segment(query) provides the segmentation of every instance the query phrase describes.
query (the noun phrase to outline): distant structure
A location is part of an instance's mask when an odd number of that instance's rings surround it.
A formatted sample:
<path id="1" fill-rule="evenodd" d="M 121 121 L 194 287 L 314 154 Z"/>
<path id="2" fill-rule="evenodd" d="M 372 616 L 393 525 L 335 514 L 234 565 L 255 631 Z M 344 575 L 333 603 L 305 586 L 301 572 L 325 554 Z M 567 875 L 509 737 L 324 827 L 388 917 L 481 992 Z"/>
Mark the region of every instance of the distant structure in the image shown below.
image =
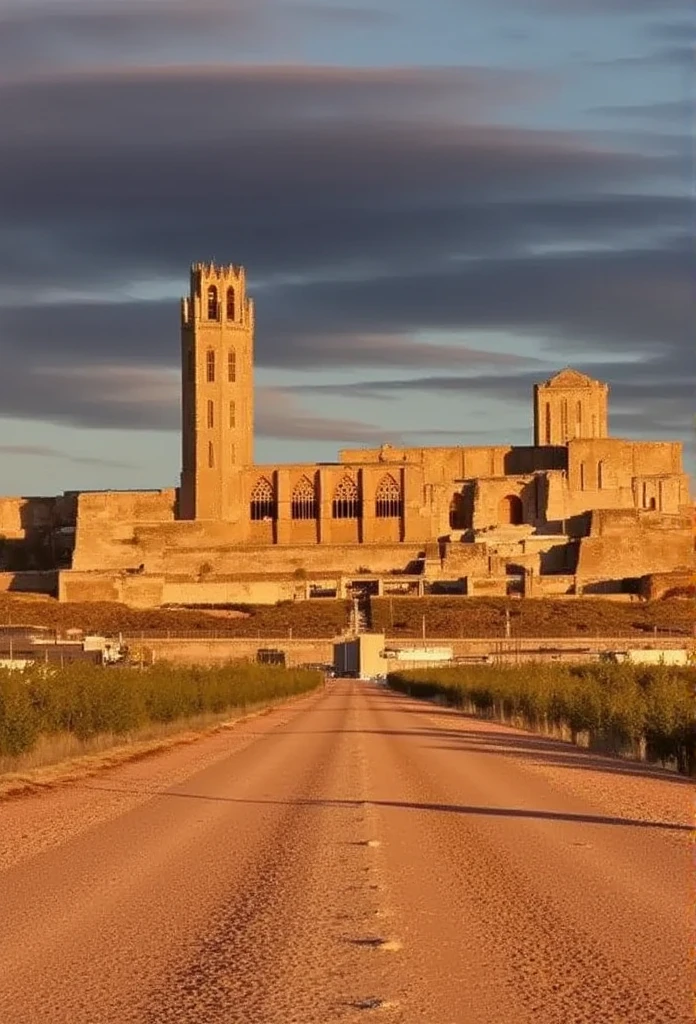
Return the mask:
<path id="1" fill-rule="evenodd" d="M 86 492 L 47 499 L 0 499 L 0 530 L 7 569 L 38 567 L 59 567 L 59 595 L 66 600 L 122 600 L 140 606 L 260 602 L 351 594 L 355 589 L 376 593 L 419 594 L 430 592 L 543 595 L 638 592 L 641 579 L 666 573 L 690 573 L 694 564 L 693 506 L 680 443 L 612 439 L 608 426 L 608 385 L 568 367 L 534 388 L 534 444 L 527 446 L 382 447 L 341 451 L 336 464 L 254 464 L 254 311 L 243 267 L 196 263 L 191 269 L 189 294 L 181 304 L 182 414 L 182 470 L 179 488 L 145 492 Z"/>

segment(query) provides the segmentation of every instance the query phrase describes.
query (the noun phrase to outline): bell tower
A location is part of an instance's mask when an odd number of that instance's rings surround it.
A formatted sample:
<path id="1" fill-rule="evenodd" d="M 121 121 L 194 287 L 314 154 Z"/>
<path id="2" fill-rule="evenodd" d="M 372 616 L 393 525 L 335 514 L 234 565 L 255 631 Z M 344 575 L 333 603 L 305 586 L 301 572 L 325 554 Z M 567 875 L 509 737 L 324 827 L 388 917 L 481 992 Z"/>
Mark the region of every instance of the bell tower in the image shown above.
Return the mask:
<path id="1" fill-rule="evenodd" d="M 227 520 L 235 518 L 238 497 L 239 469 L 253 463 L 253 367 L 254 303 L 246 295 L 246 277 L 244 268 L 211 264 L 193 264 L 190 275 L 190 293 L 181 303 L 182 411 L 182 466 L 179 511 L 181 519 Z"/>
<path id="2" fill-rule="evenodd" d="M 575 438 L 589 439 L 604 438 L 608 437 L 608 385 L 570 368 L 566 368 L 542 383 L 534 386 L 534 446 L 563 446 Z"/>

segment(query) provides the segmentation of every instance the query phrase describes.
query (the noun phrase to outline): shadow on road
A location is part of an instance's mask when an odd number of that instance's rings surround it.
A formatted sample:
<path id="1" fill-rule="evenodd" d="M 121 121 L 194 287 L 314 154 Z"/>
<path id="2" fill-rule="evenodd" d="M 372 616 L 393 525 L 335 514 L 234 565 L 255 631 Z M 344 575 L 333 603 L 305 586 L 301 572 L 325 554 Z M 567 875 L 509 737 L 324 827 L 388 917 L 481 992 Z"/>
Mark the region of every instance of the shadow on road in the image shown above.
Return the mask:
<path id="1" fill-rule="evenodd" d="M 379 807 L 464 815 L 543 820 L 585 824 L 655 829 L 679 832 L 692 832 L 692 826 L 679 823 L 640 820 L 600 815 L 575 814 L 528 809 L 491 807 L 424 802 L 420 803 L 380 800 L 327 799 L 248 799 L 171 790 L 150 794 L 153 799 L 168 798 L 258 806 L 292 806 L 322 809 L 322 808 Z M 82 788 L 106 792 L 140 794 L 138 787 L 103 786 L 98 784 L 83 784 Z"/>

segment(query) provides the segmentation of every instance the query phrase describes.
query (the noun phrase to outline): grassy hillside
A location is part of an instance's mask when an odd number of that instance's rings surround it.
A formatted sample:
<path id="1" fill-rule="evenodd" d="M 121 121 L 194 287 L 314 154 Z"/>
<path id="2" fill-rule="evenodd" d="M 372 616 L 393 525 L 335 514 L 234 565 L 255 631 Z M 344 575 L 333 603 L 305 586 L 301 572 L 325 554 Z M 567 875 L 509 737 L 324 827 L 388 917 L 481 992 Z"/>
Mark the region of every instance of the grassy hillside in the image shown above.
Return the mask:
<path id="1" fill-rule="evenodd" d="M 372 627 L 395 637 L 421 637 L 424 617 L 427 637 L 457 638 L 462 637 L 503 637 L 507 610 L 510 614 L 512 637 L 546 637 L 575 636 L 582 637 L 635 635 L 643 637 L 657 629 L 659 635 L 678 632 L 692 635 L 696 621 L 696 601 L 676 599 L 646 603 L 622 603 L 597 599 L 580 599 L 574 600 L 434 597 L 421 599 L 405 598 L 385 598 L 372 600 Z"/>
<path id="2" fill-rule="evenodd" d="M 696 601 L 675 599 L 645 603 L 620 603 L 596 599 L 566 600 L 444 597 L 372 599 L 372 629 L 397 638 L 420 638 L 424 615 L 427 638 L 503 637 L 507 609 L 510 613 L 512 635 L 521 637 L 598 636 L 647 636 L 657 629 L 658 635 L 692 635 L 696 624 Z M 339 634 L 349 623 L 350 605 L 348 601 L 320 600 L 265 606 L 250 606 L 224 612 L 168 609 L 139 610 L 116 604 L 59 604 L 57 600 L 0 594 L 0 624 L 45 626 L 62 632 L 73 627 L 94 633 L 170 631 L 183 633 L 222 632 L 230 636 L 255 637 L 330 637 Z"/>

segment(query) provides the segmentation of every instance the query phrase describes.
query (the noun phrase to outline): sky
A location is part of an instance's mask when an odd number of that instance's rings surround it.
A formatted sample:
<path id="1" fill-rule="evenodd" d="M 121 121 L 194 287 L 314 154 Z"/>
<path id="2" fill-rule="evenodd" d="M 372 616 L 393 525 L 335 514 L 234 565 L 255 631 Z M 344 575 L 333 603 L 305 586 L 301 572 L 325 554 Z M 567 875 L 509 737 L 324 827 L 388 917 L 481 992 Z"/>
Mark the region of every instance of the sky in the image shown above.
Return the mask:
<path id="1" fill-rule="evenodd" d="M 686 441 L 688 470 L 695 472 L 696 306 L 694 243 L 694 132 L 696 8 L 687 0 L 355 0 L 0 0 L 0 494 L 53 494 L 70 489 L 172 487 L 179 475 L 179 306 L 193 261 L 245 264 L 256 307 L 256 461 L 332 461 L 341 446 L 531 443 L 531 385 L 569 364 L 611 385 L 610 426 L 613 436 Z"/>

